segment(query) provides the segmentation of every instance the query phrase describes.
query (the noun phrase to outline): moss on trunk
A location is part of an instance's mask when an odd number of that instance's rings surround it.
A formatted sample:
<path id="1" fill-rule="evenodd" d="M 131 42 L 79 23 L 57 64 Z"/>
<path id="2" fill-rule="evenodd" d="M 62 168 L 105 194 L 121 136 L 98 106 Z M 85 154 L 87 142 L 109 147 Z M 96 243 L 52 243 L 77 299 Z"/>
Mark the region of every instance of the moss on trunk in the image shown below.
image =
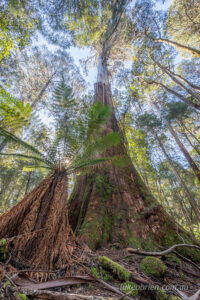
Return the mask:
<path id="1" fill-rule="evenodd" d="M 108 150 L 103 154 L 108 157 L 116 155 L 121 157 L 121 160 L 110 166 L 99 168 L 91 174 L 80 176 L 78 179 L 69 204 L 69 217 L 70 223 L 78 236 L 88 244 L 91 249 L 96 249 L 108 243 L 119 243 L 125 246 L 130 246 L 134 248 L 140 248 L 148 250 L 153 250 L 159 247 L 168 247 L 174 244 L 182 243 L 182 238 L 188 243 L 192 243 L 192 240 L 187 232 L 177 226 L 177 223 L 168 215 L 164 209 L 153 197 L 148 189 L 145 185 L 131 162 L 126 149 L 122 134 L 121 143 L 116 147 Z M 100 100 L 105 104 L 111 104 L 111 97 L 110 86 L 98 82 L 95 87 L 95 100 Z M 111 106 L 112 110 L 111 119 L 108 121 L 105 133 L 112 131 L 121 133 L 116 119 L 113 106 Z M 192 249 L 183 249 L 181 252 L 196 261 L 200 261 L 200 255 Z"/>

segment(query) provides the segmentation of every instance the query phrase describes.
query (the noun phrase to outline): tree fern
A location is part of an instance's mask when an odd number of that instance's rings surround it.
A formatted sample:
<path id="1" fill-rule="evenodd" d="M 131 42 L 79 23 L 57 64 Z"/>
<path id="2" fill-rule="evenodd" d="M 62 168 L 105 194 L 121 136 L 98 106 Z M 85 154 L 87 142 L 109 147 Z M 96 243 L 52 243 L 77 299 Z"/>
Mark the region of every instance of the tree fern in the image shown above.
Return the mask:
<path id="1" fill-rule="evenodd" d="M 97 102 L 89 108 L 86 107 L 78 103 L 73 96 L 72 89 L 63 82 L 61 82 L 55 90 L 54 95 L 54 103 L 52 106 L 52 112 L 54 119 L 56 130 L 55 136 L 51 143 L 48 144 L 46 151 L 41 152 L 37 148 L 4 129 L 0 127 L 0 135 L 3 136 L 13 143 L 22 147 L 16 152 L 1 153 L 3 155 L 12 157 L 15 159 L 27 161 L 27 165 L 24 170 L 32 170 L 35 168 L 44 168 L 48 169 L 65 168 L 68 173 L 76 172 L 104 162 L 109 161 L 113 158 L 109 157 L 102 157 L 102 153 L 109 147 L 116 146 L 119 142 L 119 137 L 117 133 L 111 132 L 108 134 L 101 137 L 100 132 L 105 129 L 105 125 L 109 118 L 111 111 L 109 106 L 105 106 L 99 101 Z"/>

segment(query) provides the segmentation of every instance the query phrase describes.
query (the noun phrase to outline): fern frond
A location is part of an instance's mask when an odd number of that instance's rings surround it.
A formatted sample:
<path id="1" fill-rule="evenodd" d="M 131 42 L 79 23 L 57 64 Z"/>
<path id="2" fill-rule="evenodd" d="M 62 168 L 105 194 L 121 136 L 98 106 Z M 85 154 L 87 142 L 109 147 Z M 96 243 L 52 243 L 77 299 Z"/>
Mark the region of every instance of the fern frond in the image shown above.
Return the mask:
<path id="1" fill-rule="evenodd" d="M 34 156 L 27 155 L 18 153 L 0 153 L 0 155 L 13 157 L 25 160 L 32 160 L 44 163 L 46 163 L 49 168 L 51 166 L 52 167 L 55 165 L 51 165 L 53 164 L 49 161 L 45 159 Z"/>
<path id="2" fill-rule="evenodd" d="M 21 145 L 24 149 L 29 150 L 32 152 L 33 152 L 39 155 L 42 155 L 36 148 L 22 140 L 23 139 L 18 138 L 17 136 L 6 130 L 1 127 L 0 128 L 0 136 L 2 136 L 6 138 L 8 139 L 6 140 L 16 143 L 17 145 Z"/>

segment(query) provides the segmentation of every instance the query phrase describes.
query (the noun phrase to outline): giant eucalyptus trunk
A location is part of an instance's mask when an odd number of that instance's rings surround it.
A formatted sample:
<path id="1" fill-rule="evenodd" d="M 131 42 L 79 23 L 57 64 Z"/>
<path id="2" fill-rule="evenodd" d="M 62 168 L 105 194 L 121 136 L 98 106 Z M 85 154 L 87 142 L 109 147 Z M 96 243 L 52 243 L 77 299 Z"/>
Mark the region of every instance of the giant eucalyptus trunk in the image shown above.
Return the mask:
<path id="1" fill-rule="evenodd" d="M 128 155 L 122 139 L 120 144 L 116 147 L 106 151 L 106 155 L 114 155 L 121 156 L 123 163 L 119 166 L 113 164 L 106 167 L 99 168 L 92 173 L 78 177 L 69 202 L 69 221 L 76 234 L 93 249 L 97 249 L 103 245 L 110 243 L 118 243 L 128 246 L 154 249 L 158 246 L 164 246 L 182 241 L 177 232 L 177 225 L 169 216 L 158 202 L 153 197 L 150 192 L 144 184 L 132 163 Z M 112 110 L 112 114 L 105 131 L 108 132 L 112 130 L 120 133 L 120 131 L 113 106 L 107 66 L 106 58 L 101 56 L 99 60 L 97 81 L 95 85 L 95 91 L 94 100 L 100 100 L 102 103 L 111 105 Z M 187 239 L 187 233 L 180 229 L 181 234 Z"/>
<path id="2" fill-rule="evenodd" d="M 39 270 L 50 271 L 70 266 L 68 264 L 73 247 L 73 241 L 71 238 L 71 232 L 68 220 L 66 203 L 67 199 L 67 176 L 65 170 L 58 170 L 41 182 L 40 185 L 27 195 L 16 205 L 0 217 L 0 238 L 7 238 L 12 262 L 18 267 L 27 268 L 33 268 Z"/>

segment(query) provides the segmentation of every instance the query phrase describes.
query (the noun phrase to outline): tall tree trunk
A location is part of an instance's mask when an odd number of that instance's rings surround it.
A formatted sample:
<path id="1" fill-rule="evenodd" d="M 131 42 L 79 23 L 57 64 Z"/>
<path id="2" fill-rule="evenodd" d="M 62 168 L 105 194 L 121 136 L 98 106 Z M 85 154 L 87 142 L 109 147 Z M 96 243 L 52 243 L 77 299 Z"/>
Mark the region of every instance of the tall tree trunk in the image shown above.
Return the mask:
<path id="1" fill-rule="evenodd" d="M 196 49 L 189 47 L 186 46 L 176 42 L 166 39 L 158 38 L 160 39 L 155 39 L 155 41 L 156 41 L 168 44 L 174 46 L 179 49 L 187 52 L 188 53 L 193 55 L 197 57 L 200 57 L 200 51 Z"/>
<path id="2" fill-rule="evenodd" d="M 73 243 L 70 239 L 71 232 L 66 214 L 67 188 L 67 176 L 64 170 L 57 170 L 55 173 L 49 176 L 41 182 L 39 186 L 35 188 L 32 192 L 25 196 L 24 199 L 0 217 L 0 238 L 8 238 L 9 246 L 11 250 L 12 262 L 19 267 L 28 268 L 35 268 L 39 270 L 44 270 L 49 271 L 66 267 L 69 267 L 68 263 L 70 259 L 70 255 L 73 249 Z"/>
<path id="3" fill-rule="evenodd" d="M 198 167 L 183 144 L 180 140 L 177 134 L 169 122 L 167 122 L 167 126 L 170 132 L 174 138 L 180 149 L 186 159 L 187 160 L 195 175 L 199 181 L 200 183 L 200 171 Z"/>
<path id="4" fill-rule="evenodd" d="M 177 77 L 173 75 L 171 71 L 168 70 L 168 69 L 164 67 L 157 61 L 151 56 L 152 59 L 155 64 L 166 74 L 176 83 L 180 86 L 189 94 L 193 97 L 199 102 L 200 102 L 200 96 L 184 85 L 181 81 L 176 78 Z"/>
<path id="5" fill-rule="evenodd" d="M 195 147 L 197 146 L 193 144 L 188 136 L 185 132 L 182 132 L 182 134 L 188 142 L 193 149 L 195 150 L 198 155 L 200 155 L 200 149 L 199 151 L 198 147 Z"/>
<path id="6" fill-rule="evenodd" d="M 35 108 L 38 102 L 40 101 L 49 85 L 51 82 L 54 76 L 56 75 L 57 71 L 57 69 L 48 80 L 40 92 L 37 97 L 33 102 L 31 105 L 32 108 Z"/>
<path id="7" fill-rule="evenodd" d="M 179 122 L 181 127 L 187 131 L 198 143 L 199 144 L 200 144 L 200 140 L 198 140 L 198 139 L 195 135 L 194 133 L 193 135 L 193 131 L 192 133 L 180 118 L 179 117 L 178 122 Z"/>
<path id="8" fill-rule="evenodd" d="M 2 152 L 7 143 L 7 138 L 3 138 L 5 139 L 1 142 L 0 147 L 0 154 Z"/>
<path id="9" fill-rule="evenodd" d="M 93 249 L 100 247 L 105 244 L 116 242 L 125 245 L 152 249 L 161 246 L 172 244 L 181 240 L 176 231 L 177 226 L 165 211 L 161 205 L 154 199 L 150 192 L 144 184 L 136 170 L 132 164 L 128 155 L 122 139 L 121 143 L 117 147 L 107 150 L 106 155 L 117 155 L 121 157 L 121 163 L 107 167 L 98 168 L 91 174 L 85 175 L 78 178 L 71 196 L 69 204 L 69 221 L 78 236 Z M 102 103 L 111 105 L 112 110 L 112 114 L 105 131 L 108 132 L 112 130 L 120 133 L 112 101 L 109 79 L 106 62 L 106 58 L 101 56 L 99 61 L 97 81 L 95 85 L 95 93 L 94 100 L 100 100 Z M 183 235 L 187 237 L 187 233 L 181 230 Z"/>
<path id="10" fill-rule="evenodd" d="M 180 176 L 177 169 L 176 168 L 173 162 L 167 153 L 163 144 L 160 138 L 159 138 L 157 134 L 155 134 L 156 140 L 157 140 L 159 144 L 161 149 L 162 149 L 163 153 L 164 154 L 176 177 L 178 182 L 180 183 L 183 188 L 188 199 L 195 214 L 198 220 L 200 221 L 200 212 L 197 205 L 185 183 L 183 180 Z"/>
<path id="11" fill-rule="evenodd" d="M 184 97 L 183 95 L 172 89 L 167 86 L 161 82 L 151 81 L 144 80 L 142 77 L 142 80 L 148 84 L 153 84 L 158 85 L 162 87 L 168 92 L 173 95 L 177 97 L 186 103 L 190 106 L 196 108 L 194 109 L 200 110 L 200 105 L 197 103 L 192 102 L 188 97 Z"/>

